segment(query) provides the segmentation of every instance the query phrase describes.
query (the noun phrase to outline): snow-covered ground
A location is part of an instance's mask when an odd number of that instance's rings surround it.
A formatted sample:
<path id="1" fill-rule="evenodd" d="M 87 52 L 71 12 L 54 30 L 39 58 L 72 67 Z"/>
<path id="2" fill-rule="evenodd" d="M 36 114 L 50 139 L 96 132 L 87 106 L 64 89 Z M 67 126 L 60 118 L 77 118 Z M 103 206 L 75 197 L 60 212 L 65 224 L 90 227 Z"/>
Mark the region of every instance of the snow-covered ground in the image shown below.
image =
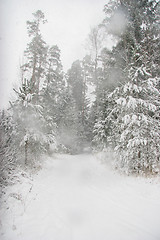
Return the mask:
<path id="1" fill-rule="evenodd" d="M 102 164 L 93 154 L 82 154 L 73 156 L 67 155 L 57 155 L 51 158 L 47 158 L 43 165 L 42 169 L 35 175 L 33 180 L 26 178 L 20 183 L 6 189 L 6 193 L 3 198 L 1 203 L 0 218 L 0 226 L 1 230 L 0 235 L 1 240 L 160 240 L 160 178 L 150 179 L 123 176 L 113 171 L 108 165 Z"/>

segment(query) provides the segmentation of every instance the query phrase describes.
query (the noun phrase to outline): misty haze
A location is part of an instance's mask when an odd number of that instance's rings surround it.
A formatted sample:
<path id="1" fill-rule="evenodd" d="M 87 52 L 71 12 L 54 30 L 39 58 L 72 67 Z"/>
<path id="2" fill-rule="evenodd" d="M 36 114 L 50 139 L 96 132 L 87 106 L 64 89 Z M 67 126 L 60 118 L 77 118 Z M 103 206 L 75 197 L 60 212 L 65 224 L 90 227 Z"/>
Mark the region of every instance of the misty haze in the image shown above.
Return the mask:
<path id="1" fill-rule="evenodd" d="M 0 218 L 0 240 L 108 240 L 160 240 L 160 234 L 160 118 L 160 17 L 160 0 L 76 0 L 60 1 L 52 0 L 1 0 L 0 5 L 1 22 L 0 27 L 0 51 L 1 55 L 0 74 Z"/>

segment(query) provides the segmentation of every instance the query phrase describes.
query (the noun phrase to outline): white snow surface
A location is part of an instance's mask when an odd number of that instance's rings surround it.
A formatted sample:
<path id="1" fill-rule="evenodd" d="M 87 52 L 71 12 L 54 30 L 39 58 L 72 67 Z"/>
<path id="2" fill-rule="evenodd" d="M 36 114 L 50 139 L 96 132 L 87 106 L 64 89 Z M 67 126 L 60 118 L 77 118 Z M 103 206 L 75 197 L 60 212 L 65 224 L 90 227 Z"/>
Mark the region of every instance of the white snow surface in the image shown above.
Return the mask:
<path id="1" fill-rule="evenodd" d="M 110 165 L 102 163 L 95 154 L 89 154 L 85 153 L 80 155 L 55 155 L 52 157 L 46 157 L 41 170 L 31 179 L 25 178 L 20 182 L 5 189 L 6 193 L 1 201 L 0 219 L 0 239 L 3 240 L 160 240 L 160 177 L 154 178 L 130 177 L 121 175 L 111 169 Z"/>

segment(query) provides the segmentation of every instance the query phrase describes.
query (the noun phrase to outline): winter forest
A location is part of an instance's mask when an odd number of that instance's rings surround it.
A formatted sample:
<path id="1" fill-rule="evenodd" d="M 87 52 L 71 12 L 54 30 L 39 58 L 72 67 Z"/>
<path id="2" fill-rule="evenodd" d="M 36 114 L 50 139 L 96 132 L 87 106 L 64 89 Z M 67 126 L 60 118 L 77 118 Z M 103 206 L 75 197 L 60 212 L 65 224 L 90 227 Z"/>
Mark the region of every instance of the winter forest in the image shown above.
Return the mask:
<path id="1" fill-rule="evenodd" d="M 74 61 L 69 69 L 64 72 L 61 60 L 61 51 L 55 41 L 50 47 L 41 34 L 41 27 L 47 25 L 47 18 L 42 11 L 38 10 L 32 14 L 32 18 L 27 21 L 26 25 L 29 41 L 24 52 L 24 62 L 20 67 L 20 86 L 13 89 L 15 98 L 9 104 L 9 109 L 0 109 L 0 176 L 1 198 L 3 203 L 2 216 L 7 215 L 4 210 L 7 203 L 2 200 L 11 197 L 14 201 L 21 202 L 27 212 L 23 197 L 30 202 L 25 196 L 33 195 L 32 190 L 34 176 L 40 173 L 44 168 L 46 158 L 48 164 L 58 158 L 66 158 L 65 165 L 70 157 L 73 162 L 78 164 L 75 170 L 72 165 L 72 171 L 79 171 L 81 158 L 87 159 L 92 155 L 103 156 L 98 167 L 94 169 L 107 181 L 106 176 L 112 172 L 124 181 L 120 188 L 125 188 L 125 181 L 131 181 L 131 188 L 136 189 L 133 182 L 138 181 L 137 186 L 148 189 L 150 195 L 154 195 L 157 207 L 153 213 L 159 212 L 153 219 L 160 217 L 160 206 L 156 197 L 160 196 L 160 185 L 146 186 L 151 181 L 159 181 L 160 161 L 160 26 L 160 3 L 156 0 L 109 0 L 102 9 L 104 13 L 104 19 L 88 33 L 87 42 L 88 53 L 80 60 Z M 11 224 L 13 233 L 6 237 L 2 218 L 0 224 L 4 228 L 1 236 L 5 239 L 47 239 L 66 239 L 94 240 L 102 239 L 120 239 L 110 235 L 104 234 L 100 226 L 98 230 L 102 235 L 93 236 L 89 235 L 77 237 L 74 231 L 71 239 L 70 234 L 65 232 L 65 237 L 60 236 L 58 231 L 54 233 L 56 237 L 35 235 L 29 237 L 14 235 L 17 230 L 18 223 Z M 130 235 L 133 240 L 143 239 L 158 239 L 160 235 L 157 229 L 152 235 Z M 20 193 L 16 191 L 16 184 L 23 185 L 26 180 L 29 185 L 28 192 Z M 78 222 L 75 228 L 80 225 L 81 217 L 74 213 L 71 219 Z M 111 47 L 107 47 L 107 39 L 109 35 L 113 43 Z M 102 165 L 111 165 L 111 170 L 101 169 Z M 45 177 L 52 173 L 48 171 L 45 176 L 41 175 L 41 182 L 45 181 Z M 128 195 L 129 188 L 124 190 L 124 194 Z M 82 182 L 88 178 L 85 172 Z M 103 188 L 97 187 L 100 195 Z M 65 181 L 66 167 L 64 175 L 61 179 Z M 91 170 L 88 162 L 87 172 Z M 53 176 L 55 181 L 57 172 Z M 46 185 L 43 189 L 44 196 Z M 123 236 L 123 239 L 130 239 Z"/>

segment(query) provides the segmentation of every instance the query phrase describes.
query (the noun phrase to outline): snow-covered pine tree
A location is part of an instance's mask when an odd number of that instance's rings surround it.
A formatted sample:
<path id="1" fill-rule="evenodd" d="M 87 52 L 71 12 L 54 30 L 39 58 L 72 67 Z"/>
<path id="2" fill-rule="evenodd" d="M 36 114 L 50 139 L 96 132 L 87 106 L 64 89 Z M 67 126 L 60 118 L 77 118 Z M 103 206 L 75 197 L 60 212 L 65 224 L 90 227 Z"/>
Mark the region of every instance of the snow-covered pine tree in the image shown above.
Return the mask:
<path id="1" fill-rule="evenodd" d="M 34 13 L 33 14 L 34 18 L 33 21 L 27 21 L 27 25 L 28 35 L 31 40 L 27 45 L 27 47 L 24 53 L 25 58 L 25 62 L 26 63 L 21 66 L 23 79 L 21 80 L 27 79 L 31 82 L 30 83 L 32 93 L 37 93 L 35 94 L 34 95 L 34 102 L 38 101 L 39 95 L 40 86 L 44 76 L 46 61 L 47 47 L 46 43 L 43 39 L 40 30 L 40 26 L 46 22 L 44 14 L 41 10 L 39 10 Z"/>
<path id="2" fill-rule="evenodd" d="M 64 78 L 63 76 L 62 65 L 60 57 L 60 50 L 56 44 L 48 49 L 48 51 L 46 63 L 46 74 L 42 89 L 40 92 L 41 97 L 40 98 L 41 104 L 43 107 L 43 115 L 46 121 L 47 125 L 47 132 L 51 134 L 55 139 L 53 143 L 56 151 L 56 137 L 59 123 L 62 116 L 61 108 L 62 102 L 62 98 L 65 86 Z"/>
<path id="3" fill-rule="evenodd" d="M 71 90 L 77 106 L 78 110 L 81 114 L 82 115 L 83 106 L 84 102 L 84 90 L 85 92 L 83 81 L 83 70 L 81 64 L 79 60 L 76 61 L 72 63 L 71 69 L 68 70 L 68 76 L 67 81 L 68 85 Z"/>
<path id="4" fill-rule="evenodd" d="M 61 94 L 64 90 L 65 84 L 63 76 L 62 66 L 60 56 L 60 49 L 55 45 L 48 49 L 47 59 L 46 64 L 46 69 L 45 78 L 41 92 L 41 101 L 44 107 L 44 115 L 45 115 L 51 118 L 53 123 L 58 123 L 60 118 L 59 105 L 61 105 Z"/>

